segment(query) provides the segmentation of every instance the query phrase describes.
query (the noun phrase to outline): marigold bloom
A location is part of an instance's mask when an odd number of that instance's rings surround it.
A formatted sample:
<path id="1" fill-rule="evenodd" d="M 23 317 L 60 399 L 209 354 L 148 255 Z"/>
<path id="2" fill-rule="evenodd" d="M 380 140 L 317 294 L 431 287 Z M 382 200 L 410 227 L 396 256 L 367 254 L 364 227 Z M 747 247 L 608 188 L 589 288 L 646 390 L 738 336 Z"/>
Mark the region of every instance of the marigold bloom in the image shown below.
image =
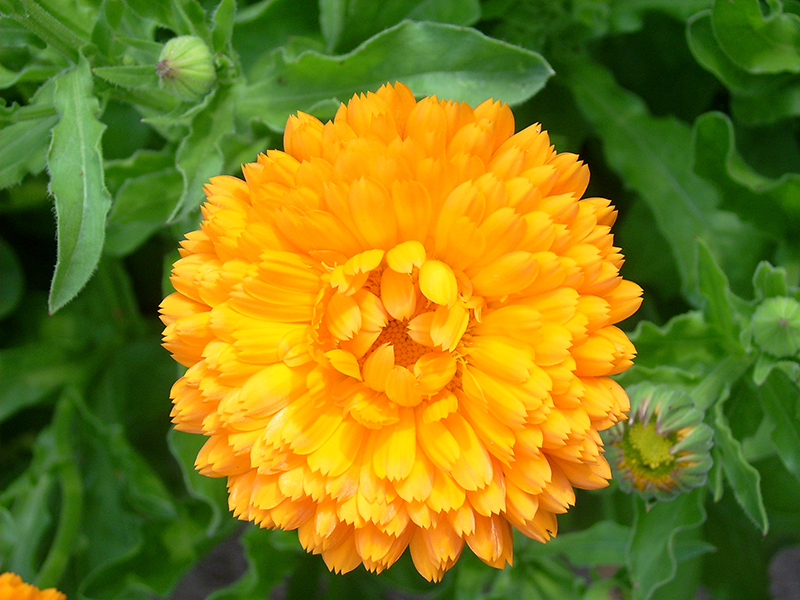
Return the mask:
<path id="1" fill-rule="evenodd" d="M 36 587 L 26 583 L 17 575 L 13 573 L 8 572 L 0 574 L 0 600 L 66 600 L 66 596 L 54 588 L 49 588 L 44 590 L 40 590 Z"/>
<path id="2" fill-rule="evenodd" d="M 188 370 L 172 389 L 176 428 L 209 436 L 195 463 L 202 474 L 227 478 L 234 515 L 270 527 L 296 530 L 305 549 L 322 555 L 329 569 L 345 573 L 362 563 L 377 573 L 393 564 L 408 546 L 417 569 L 428 580 L 439 580 L 458 558 L 465 542 L 487 564 L 500 568 L 512 561 L 512 526 L 543 543 L 557 532 L 556 516 L 574 502 L 573 486 L 592 490 L 606 485 L 610 474 L 598 432 L 620 420 L 629 405 L 625 392 L 608 377 L 630 367 L 635 348 L 614 324 L 634 313 L 640 303 L 641 288 L 618 275 L 623 260 L 609 230 L 617 215 L 607 199 L 582 198 L 589 172 L 574 154 L 557 154 L 537 124 L 516 134 L 509 106 L 489 100 L 476 108 L 431 97 L 416 102 L 410 90 L 399 83 L 349 100 L 326 125 L 306 113 L 288 118 L 282 152 L 271 150 L 243 168 L 245 180 L 217 176 L 207 187 L 201 229 L 187 235 L 171 279 L 177 291 L 163 301 L 164 345 Z"/>

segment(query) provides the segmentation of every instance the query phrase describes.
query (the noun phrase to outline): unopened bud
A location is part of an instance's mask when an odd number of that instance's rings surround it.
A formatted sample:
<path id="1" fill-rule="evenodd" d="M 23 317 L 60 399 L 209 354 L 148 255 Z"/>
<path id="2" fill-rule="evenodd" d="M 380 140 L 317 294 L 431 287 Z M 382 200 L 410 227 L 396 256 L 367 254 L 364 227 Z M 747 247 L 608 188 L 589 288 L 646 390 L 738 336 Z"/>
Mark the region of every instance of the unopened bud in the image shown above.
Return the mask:
<path id="1" fill-rule="evenodd" d="M 760 349 L 778 358 L 786 358 L 796 356 L 800 350 L 800 303 L 790 297 L 773 297 L 765 300 L 758 306 L 752 320 L 753 339 Z"/>
<path id="2" fill-rule="evenodd" d="M 213 58 L 208 48 L 202 40 L 195 36 L 180 36 L 170 40 L 165 44 L 156 67 L 161 88 L 183 100 L 199 100 L 209 91 L 216 79 L 216 75 Z"/>

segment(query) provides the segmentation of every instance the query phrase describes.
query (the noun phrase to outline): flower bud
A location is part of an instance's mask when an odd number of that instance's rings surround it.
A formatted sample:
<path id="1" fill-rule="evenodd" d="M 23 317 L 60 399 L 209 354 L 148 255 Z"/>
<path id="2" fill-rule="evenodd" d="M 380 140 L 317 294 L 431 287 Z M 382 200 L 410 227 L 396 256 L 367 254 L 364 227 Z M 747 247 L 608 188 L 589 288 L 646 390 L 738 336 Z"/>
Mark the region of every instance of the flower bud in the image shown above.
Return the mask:
<path id="1" fill-rule="evenodd" d="M 713 430 L 703 422 L 704 412 L 695 407 L 693 400 L 686 392 L 674 390 L 667 387 L 643 383 L 628 389 L 632 408 L 628 420 L 617 424 L 606 432 L 607 451 L 606 455 L 621 489 L 629 493 L 636 491 L 645 499 L 672 500 L 679 494 L 703 485 L 712 463 L 711 453 Z"/>
<path id="2" fill-rule="evenodd" d="M 159 78 L 160 87 L 175 96 L 183 100 L 199 100 L 209 91 L 216 79 L 216 75 L 213 58 L 208 48 L 202 40 L 195 36 L 181 36 L 169 40 L 165 45 L 162 51 L 156 68 Z"/>
<path id="3" fill-rule="evenodd" d="M 794 357 L 800 350 L 800 304 L 795 299 L 787 297 L 773 297 L 765 300 L 758 306 L 752 320 L 752 331 L 754 340 L 760 349 L 778 358 Z"/>

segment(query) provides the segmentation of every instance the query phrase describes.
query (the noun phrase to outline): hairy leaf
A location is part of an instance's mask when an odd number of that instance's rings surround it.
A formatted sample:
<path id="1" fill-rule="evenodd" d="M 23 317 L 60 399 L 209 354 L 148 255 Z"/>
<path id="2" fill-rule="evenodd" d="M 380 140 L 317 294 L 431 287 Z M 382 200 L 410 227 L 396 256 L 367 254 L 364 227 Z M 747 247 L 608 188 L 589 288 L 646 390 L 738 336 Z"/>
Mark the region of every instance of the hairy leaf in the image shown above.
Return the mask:
<path id="1" fill-rule="evenodd" d="M 111 205 L 111 198 L 104 185 L 103 162 L 100 142 L 105 126 L 97 120 L 98 103 L 92 92 L 92 78 L 88 62 L 82 57 L 77 65 L 58 77 L 56 81 L 55 104 L 61 119 L 54 129 L 48 157 L 48 168 L 50 175 L 50 192 L 54 195 L 57 221 L 58 256 L 50 292 L 49 305 L 51 313 L 57 311 L 73 298 L 84 286 L 96 268 L 102 251 L 106 216 Z"/>

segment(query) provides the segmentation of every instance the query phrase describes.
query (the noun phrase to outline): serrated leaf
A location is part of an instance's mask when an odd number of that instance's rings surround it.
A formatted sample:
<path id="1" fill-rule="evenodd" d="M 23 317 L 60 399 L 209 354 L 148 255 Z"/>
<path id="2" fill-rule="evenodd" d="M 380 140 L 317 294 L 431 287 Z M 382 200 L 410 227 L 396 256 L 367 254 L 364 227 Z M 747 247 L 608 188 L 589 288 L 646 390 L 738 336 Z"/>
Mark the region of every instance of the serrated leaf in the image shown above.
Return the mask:
<path id="1" fill-rule="evenodd" d="M 105 126 L 97 118 L 99 106 L 92 90 L 92 78 L 88 62 L 82 56 L 76 65 L 56 79 L 55 105 L 61 119 L 55 127 L 48 156 L 48 168 L 50 175 L 50 192 L 55 198 L 57 224 L 58 256 L 50 291 L 49 304 L 51 313 L 59 310 L 80 291 L 94 272 L 102 252 L 106 216 L 111 205 L 111 198 L 104 186 L 103 161 L 100 143 Z"/>
<path id="2" fill-rule="evenodd" d="M 711 214 L 717 201 L 715 189 L 692 172 L 689 157 L 691 135 L 687 125 L 671 117 L 660 118 L 652 117 L 641 99 L 617 85 L 612 76 L 604 67 L 586 62 L 570 64 L 567 78 L 578 105 L 601 137 L 608 162 L 647 203 L 654 215 L 662 234 L 667 239 L 682 281 L 682 291 L 694 300 L 698 300 L 698 283 L 695 269 L 696 259 L 696 239 L 707 239 L 713 234 L 714 226 Z"/>
<path id="3" fill-rule="evenodd" d="M 375 36 L 347 55 L 331 57 L 310 50 L 291 61 L 281 49 L 275 52 L 273 69 L 259 82 L 249 87 L 239 105 L 240 113 L 247 118 L 259 118 L 277 131 L 282 130 L 289 115 L 299 110 L 310 112 L 317 106 L 321 106 L 318 117 L 330 118 L 340 101 L 346 101 L 355 93 L 374 91 L 387 82 L 402 81 L 418 95 L 438 95 L 442 98 L 453 99 L 476 105 L 492 97 L 513 105 L 521 103 L 535 94 L 552 74 L 550 66 L 539 54 L 486 37 L 476 30 L 437 23 L 404 22 Z"/>
<path id="4" fill-rule="evenodd" d="M 641 321 L 631 338 L 638 350 L 636 365 L 655 368 L 664 365 L 668 365 L 696 375 L 705 374 L 710 367 L 726 355 L 725 345 L 721 336 L 710 329 L 704 320 L 702 313 L 696 312 L 687 312 L 673 318 L 664 326 L 660 328 L 651 322 Z"/>
<path id="5" fill-rule="evenodd" d="M 766 416 L 774 427 L 771 436 L 779 456 L 790 473 L 800 480 L 800 418 L 798 418 L 798 398 L 800 398 L 800 389 L 786 374 L 782 369 L 774 369 L 759 390 L 759 396 Z"/>
<path id="6" fill-rule="evenodd" d="M 796 240 L 800 232 L 800 175 L 789 173 L 777 180 L 772 180 L 761 175 L 748 166 L 736 151 L 733 126 L 729 118 L 721 113 L 712 112 L 702 115 L 695 123 L 693 134 L 694 157 L 695 161 L 694 169 L 697 174 L 717 186 L 721 195 L 721 207 L 735 212 L 744 220 L 780 239 Z"/>
<path id="7" fill-rule="evenodd" d="M 776 73 L 788 71 L 794 73 L 800 72 L 800 18 L 796 14 L 783 13 L 781 0 L 767 0 L 768 14 L 764 15 L 758 0 L 716 0 L 712 10 L 712 20 L 715 36 L 726 53 L 735 63 L 751 73 Z"/>
<path id="8" fill-rule="evenodd" d="M 349 51 L 372 36 L 406 19 L 417 21 L 426 21 L 465 26 L 471 25 L 477 21 L 480 16 L 480 3 L 476 0 L 389 0 L 378 3 L 371 0 L 320 0 L 320 22 L 322 31 L 326 41 L 328 52 L 339 51 Z"/>
<path id="9" fill-rule="evenodd" d="M 724 398 L 714 406 L 713 426 L 715 431 L 715 453 L 721 461 L 721 465 L 726 479 L 733 490 L 736 500 L 753 523 L 760 529 L 763 534 L 767 533 L 769 526 L 769 522 L 762 496 L 760 484 L 760 473 L 745 459 L 741 443 L 733 435 L 724 412 Z"/>
<path id="10" fill-rule="evenodd" d="M 209 105 L 192 119 L 191 132 L 181 143 L 176 154 L 176 166 L 183 179 L 183 190 L 168 219 L 169 222 L 181 219 L 199 206 L 203 198 L 203 187 L 210 178 L 222 174 L 224 159 L 220 147 L 222 137 L 233 132 L 234 96 L 235 90 L 221 86 L 217 90 Z"/>
<path id="11" fill-rule="evenodd" d="M 703 488 L 699 488 L 690 493 L 683 494 L 670 502 L 658 502 L 648 510 L 641 499 L 635 500 L 636 511 L 627 558 L 627 562 L 633 584 L 633 600 L 648 600 L 657 588 L 672 580 L 677 569 L 676 546 L 676 537 L 683 531 L 696 528 L 705 521 L 705 511 L 702 504 Z"/>
<path id="12" fill-rule="evenodd" d="M 118 66 L 96 67 L 91 71 L 99 77 L 113 84 L 128 88 L 147 87 L 155 87 L 158 83 L 157 73 L 154 65 L 146 66 Z"/>

